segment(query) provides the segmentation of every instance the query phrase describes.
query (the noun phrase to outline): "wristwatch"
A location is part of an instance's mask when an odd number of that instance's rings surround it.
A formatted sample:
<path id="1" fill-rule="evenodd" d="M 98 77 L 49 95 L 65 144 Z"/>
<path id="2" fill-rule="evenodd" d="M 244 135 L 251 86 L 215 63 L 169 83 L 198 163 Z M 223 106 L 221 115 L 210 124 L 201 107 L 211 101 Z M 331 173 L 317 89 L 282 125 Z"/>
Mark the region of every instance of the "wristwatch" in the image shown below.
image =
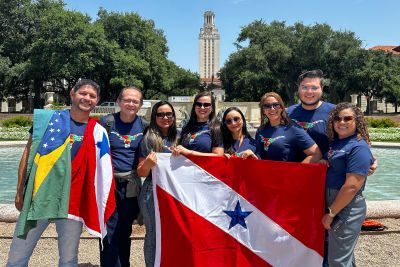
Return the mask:
<path id="1" fill-rule="evenodd" d="M 337 215 L 334 213 L 333 213 L 331 208 L 329 207 L 328 206 L 328 211 L 329 211 L 328 215 L 329 217 L 333 218 Z"/>

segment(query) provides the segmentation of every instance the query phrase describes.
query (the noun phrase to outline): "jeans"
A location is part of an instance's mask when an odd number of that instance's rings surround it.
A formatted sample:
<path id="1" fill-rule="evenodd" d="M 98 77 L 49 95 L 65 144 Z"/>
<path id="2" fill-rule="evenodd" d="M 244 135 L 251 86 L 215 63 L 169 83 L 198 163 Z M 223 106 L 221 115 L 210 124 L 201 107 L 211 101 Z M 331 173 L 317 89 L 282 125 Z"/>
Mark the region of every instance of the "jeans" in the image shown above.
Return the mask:
<path id="1" fill-rule="evenodd" d="M 128 183 L 128 181 L 116 182 L 115 197 L 116 195 L 116 210 L 107 223 L 107 229 L 108 233 L 103 242 L 103 250 L 100 245 L 100 260 L 101 266 L 111 267 L 130 266 L 130 261 L 131 241 L 130 237 L 132 232 L 132 227 L 133 221 L 137 218 L 139 211 L 138 201 L 137 197 L 126 197 L 126 188 Z"/>
<path id="2" fill-rule="evenodd" d="M 78 266 L 78 252 L 80 237 L 82 230 L 82 224 L 81 222 L 69 219 L 60 219 L 54 221 L 58 236 L 59 266 Z M 37 226 L 29 231 L 26 239 L 21 239 L 16 236 L 16 231 L 14 234 L 12 242 L 8 256 L 7 267 L 16 266 L 20 267 L 27 266 L 30 258 L 36 245 L 42 234 L 49 224 L 50 222 L 46 219 L 37 221 Z"/>
<path id="3" fill-rule="evenodd" d="M 143 220 L 145 225 L 146 231 L 144 243 L 144 254 L 146 267 L 153 267 L 155 260 L 156 239 L 155 218 L 155 210 L 154 205 L 153 190 L 152 181 L 151 177 L 147 177 L 144 182 L 141 191 L 139 198 L 139 203 L 141 211 L 143 216 Z"/>
<path id="4" fill-rule="evenodd" d="M 330 267 L 345 267 L 356 266 L 355 263 L 354 251 L 361 229 L 362 224 L 366 216 L 366 203 L 364 197 L 359 193 L 357 193 L 349 204 L 338 213 L 333 220 L 330 231 L 328 229 L 328 259 Z M 326 200 L 329 208 L 338 193 L 338 190 L 328 188 L 326 191 Z"/>

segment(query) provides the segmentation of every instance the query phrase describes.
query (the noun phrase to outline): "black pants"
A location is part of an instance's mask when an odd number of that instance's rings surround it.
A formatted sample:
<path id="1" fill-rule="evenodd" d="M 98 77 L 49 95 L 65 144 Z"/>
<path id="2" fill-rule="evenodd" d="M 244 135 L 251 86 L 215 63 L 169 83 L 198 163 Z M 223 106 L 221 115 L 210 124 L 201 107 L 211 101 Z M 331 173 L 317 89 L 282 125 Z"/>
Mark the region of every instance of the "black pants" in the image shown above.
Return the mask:
<path id="1" fill-rule="evenodd" d="M 116 210 L 107 223 L 107 229 L 108 233 L 103 242 L 103 251 L 100 243 L 100 265 L 106 267 L 130 267 L 130 261 L 131 241 L 130 237 L 132 232 L 132 226 L 133 222 L 139 214 L 138 197 L 126 198 L 126 190 L 127 182 L 123 182 L 116 182 L 116 188 L 115 192 L 116 196 Z"/>

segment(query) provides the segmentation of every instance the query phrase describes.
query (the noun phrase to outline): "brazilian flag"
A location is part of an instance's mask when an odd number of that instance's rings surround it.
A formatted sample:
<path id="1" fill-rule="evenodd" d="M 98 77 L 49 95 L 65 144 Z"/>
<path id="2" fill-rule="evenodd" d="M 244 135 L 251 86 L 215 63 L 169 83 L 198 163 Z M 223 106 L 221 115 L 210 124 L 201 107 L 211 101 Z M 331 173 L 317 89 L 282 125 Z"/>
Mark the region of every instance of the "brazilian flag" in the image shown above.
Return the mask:
<path id="1" fill-rule="evenodd" d="M 26 181 L 23 206 L 17 227 L 17 236 L 21 238 L 25 238 L 29 230 L 35 227 L 37 220 L 44 219 L 54 219 L 67 218 L 69 202 L 71 178 L 70 128 L 70 115 L 68 110 L 42 110 L 36 109 L 34 113 L 32 139 L 32 144 L 30 150 L 27 167 Z"/>

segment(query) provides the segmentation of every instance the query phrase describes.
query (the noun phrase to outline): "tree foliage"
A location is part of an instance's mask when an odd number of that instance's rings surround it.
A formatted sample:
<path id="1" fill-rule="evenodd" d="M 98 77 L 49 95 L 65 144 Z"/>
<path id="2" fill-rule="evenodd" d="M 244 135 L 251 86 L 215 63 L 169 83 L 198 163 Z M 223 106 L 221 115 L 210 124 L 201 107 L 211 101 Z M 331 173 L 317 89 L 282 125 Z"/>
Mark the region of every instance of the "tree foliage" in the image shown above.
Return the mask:
<path id="1" fill-rule="evenodd" d="M 179 94 L 188 92 L 198 87 L 198 77 L 194 74 L 179 67 L 167 58 L 168 51 L 167 42 L 162 30 L 156 28 L 153 21 L 144 19 L 135 13 L 123 13 L 109 12 L 100 8 L 97 21 L 92 22 L 91 18 L 81 12 L 66 10 L 63 1 L 45 0 L 30 1 L 26 0 L 0 0 L 0 92 L 2 97 L 9 96 L 24 98 L 33 93 L 35 97 L 35 104 L 39 106 L 42 93 L 48 90 L 56 91 L 68 101 L 68 91 L 79 78 L 90 78 L 98 82 L 102 89 L 101 97 L 103 101 L 115 99 L 120 89 L 125 86 L 134 85 L 141 87 L 146 98 L 161 97 L 171 94 Z"/>
<path id="2" fill-rule="evenodd" d="M 325 97 L 330 101 L 336 103 L 349 99 L 351 93 L 362 94 L 370 98 L 385 95 L 396 101 L 396 92 L 394 84 L 399 80 L 399 72 L 394 71 L 391 63 L 393 57 L 383 52 L 379 52 L 366 50 L 361 47 L 362 43 L 354 32 L 344 31 L 334 31 L 328 24 L 316 24 L 309 26 L 297 22 L 292 26 L 287 26 L 285 22 L 275 21 L 269 24 L 261 20 L 257 20 L 242 28 L 236 41 L 237 51 L 231 54 L 220 72 L 220 77 L 227 94 L 227 99 L 235 101 L 258 101 L 263 94 L 268 91 L 276 91 L 290 104 L 294 103 L 297 90 L 297 79 L 302 70 L 323 69 L 328 84 L 325 88 Z"/>

